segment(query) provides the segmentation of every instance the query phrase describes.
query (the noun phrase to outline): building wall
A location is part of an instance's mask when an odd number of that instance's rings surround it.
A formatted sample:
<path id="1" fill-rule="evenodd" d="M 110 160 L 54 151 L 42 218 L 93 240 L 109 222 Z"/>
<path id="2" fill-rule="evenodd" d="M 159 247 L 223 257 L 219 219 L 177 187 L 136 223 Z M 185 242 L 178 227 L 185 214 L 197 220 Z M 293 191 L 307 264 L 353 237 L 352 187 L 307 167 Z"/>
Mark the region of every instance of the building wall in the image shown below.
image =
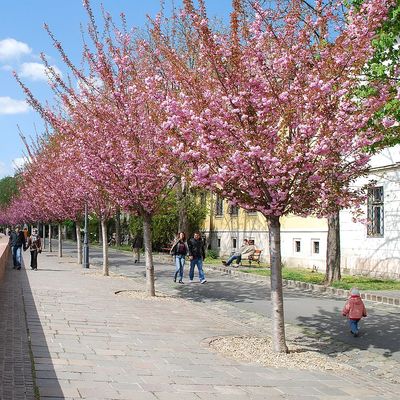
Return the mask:
<path id="1" fill-rule="evenodd" d="M 375 180 L 374 186 L 382 186 L 384 197 L 384 230 L 383 237 L 368 237 L 367 232 L 367 225 L 360 222 L 352 222 L 353 215 L 348 210 L 341 212 L 340 220 L 341 226 L 341 246 L 342 268 L 347 269 L 350 273 L 381 277 L 400 278 L 400 165 L 398 164 L 399 152 L 392 148 L 373 160 L 375 167 L 368 178 Z M 365 216 L 367 216 L 367 207 L 364 207 Z"/>
<path id="2" fill-rule="evenodd" d="M 227 258 L 240 248 L 244 238 L 253 239 L 257 248 L 262 250 L 261 262 L 269 262 L 268 239 L 268 227 L 265 217 L 258 213 L 250 213 L 240 208 L 237 216 L 232 216 L 227 202 L 223 201 L 223 214 L 219 216 L 215 215 L 215 194 L 209 199 L 210 213 L 204 224 L 204 230 L 208 239 L 210 248 L 217 251 L 220 257 Z M 294 216 L 282 217 L 281 224 L 281 240 L 282 260 L 287 266 L 311 268 L 315 266 L 321 269 L 325 268 L 326 243 L 327 225 L 325 219 L 309 218 L 303 218 Z M 300 241 L 300 251 L 297 251 L 296 241 Z M 316 249 L 314 242 L 318 242 L 318 249 Z"/>
<path id="3" fill-rule="evenodd" d="M 358 181 L 358 186 L 374 180 L 376 186 L 383 186 L 384 194 L 384 237 L 368 237 L 366 225 L 360 222 L 353 222 L 353 215 L 350 210 L 345 210 L 340 213 L 341 235 L 341 264 L 342 270 L 354 274 L 361 274 L 373 276 L 400 278 L 400 144 L 389 149 L 385 149 L 371 159 L 371 174 L 367 177 Z M 210 247 L 218 251 L 221 257 L 226 257 L 239 248 L 244 238 L 254 239 L 257 247 L 262 250 L 261 260 L 265 262 L 269 260 L 268 245 L 268 228 L 264 217 L 257 213 L 249 213 L 239 209 L 238 217 L 233 217 L 229 214 L 228 203 L 224 200 L 224 212 L 222 216 L 215 216 L 215 196 L 210 196 L 210 214 L 203 229 L 210 238 Z M 316 266 L 320 272 L 324 272 L 326 264 L 327 219 L 307 218 L 302 218 L 294 216 L 288 216 L 281 219 L 281 240 L 282 260 L 288 266 L 309 268 Z M 314 242 L 319 242 L 319 253 L 315 252 Z M 296 241 L 300 241 L 300 251 L 297 251 Z M 236 249 L 232 243 L 236 237 Z M 366 218 L 367 205 L 364 209 Z"/>

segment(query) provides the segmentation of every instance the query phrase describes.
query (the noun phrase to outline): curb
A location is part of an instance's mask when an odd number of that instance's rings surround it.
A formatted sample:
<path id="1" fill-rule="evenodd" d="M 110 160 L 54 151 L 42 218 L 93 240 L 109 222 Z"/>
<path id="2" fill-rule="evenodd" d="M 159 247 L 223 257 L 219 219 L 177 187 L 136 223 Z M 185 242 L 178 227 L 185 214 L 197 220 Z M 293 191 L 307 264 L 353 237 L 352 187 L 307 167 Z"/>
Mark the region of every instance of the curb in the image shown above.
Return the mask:
<path id="1" fill-rule="evenodd" d="M 339 289 L 316 284 L 309 283 L 291 280 L 287 280 L 283 279 L 283 286 L 285 287 L 309 290 L 320 293 L 325 293 L 330 295 L 344 298 L 348 297 L 348 289 Z M 233 276 L 239 277 L 243 280 L 256 282 L 257 281 L 263 281 L 270 282 L 270 276 L 258 276 L 251 274 L 242 272 L 232 268 L 209 265 L 204 265 L 205 269 L 224 273 Z M 362 293 L 361 295 L 362 299 L 369 301 L 374 302 L 396 306 L 400 306 L 400 298 L 381 295 L 374 293 Z"/>
<path id="2" fill-rule="evenodd" d="M 285 287 L 294 288 L 313 291 L 319 293 L 324 293 L 336 297 L 340 297 L 346 299 L 348 296 L 348 289 L 339 289 L 322 285 L 315 284 L 291 280 L 287 280 L 283 279 L 283 286 Z M 242 272 L 236 269 L 223 266 L 209 265 L 203 265 L 204 269 L 224 273 L 228 275 L 239 277 L 242 280 L 253 282 L 261 281 L 270 283 L 270 277 L 256 275 Z M 395 306 L 400 306 L 400 298 L 387 296 L 374 293 L 361 293 L 362 299 L 373 302 Z M 153 259 L 158 262 L 165 263 L 171 263 L 171 256 L 164 254 L 153 254 Z"/>

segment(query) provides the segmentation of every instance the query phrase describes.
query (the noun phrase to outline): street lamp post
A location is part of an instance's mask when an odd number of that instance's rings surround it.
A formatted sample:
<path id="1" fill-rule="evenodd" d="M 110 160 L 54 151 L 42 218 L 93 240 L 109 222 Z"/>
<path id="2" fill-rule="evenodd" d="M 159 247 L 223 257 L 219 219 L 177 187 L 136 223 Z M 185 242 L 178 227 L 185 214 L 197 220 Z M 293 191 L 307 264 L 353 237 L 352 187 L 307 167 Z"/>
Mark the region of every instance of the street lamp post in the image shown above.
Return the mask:
<path id="1" fill-rule="evenodd" d="M 83 268 L 89 268 L 89 252 L 88 233 L 88 216 L 87 203 L 85 203 L 85 207 L 84 224 L 84 234 L 83 253 Z"/>

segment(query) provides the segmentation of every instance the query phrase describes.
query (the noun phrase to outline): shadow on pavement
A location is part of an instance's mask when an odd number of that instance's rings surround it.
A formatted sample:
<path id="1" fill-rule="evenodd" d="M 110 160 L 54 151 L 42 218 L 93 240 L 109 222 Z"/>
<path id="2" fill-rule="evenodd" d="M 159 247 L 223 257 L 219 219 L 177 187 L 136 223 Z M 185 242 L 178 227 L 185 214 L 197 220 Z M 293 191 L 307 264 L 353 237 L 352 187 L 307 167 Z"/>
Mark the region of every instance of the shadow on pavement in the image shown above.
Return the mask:
<path id="1" fill-rule="evenodd" d="M 315 314 L 310 317 L 299 316 L 297 319 L 303 326 L 311 328 L 320 333 L 326 334 L 335 339 L 346 342 L 352 348 L 362 350 L 369 350 L 374 349 L 374 351 L 386 357 L 392 357 L 400 361 L 400 317 L 399 313 L 386 311 L 384 315 L 375 310 L 368 310 L 368 304 L 366 304 L 368 313 L 368 317 L 364 318 L 360 321 L 360 336 L 355 338 L 351 335 L 348 323 L 347 318 L 341 316 L 341 308 L 336 308 L 333 313 L 326 310 L 320 309 L 318 314 Z"/>
<path id="2" fill-rule="evenodd" d="M 12 269 L 12 261 L 10 256 L 4 280 L 0 284 L 0 366 L 0 399 L 8 400 L 15 399 L 23 399 L 32 400 L 38 397 L 39 390 L 37 386 L 43 386 L 38 383 L 46 377 L 51 377 L 51 390 L 52 398 L 64 399 L 63 392 L 57 382 L 56 375 L 40 320 L 31 289 L 26 269 L 16 270 Z M 33 361 L 32 352 L 35 356 L 35 362 Z"/>

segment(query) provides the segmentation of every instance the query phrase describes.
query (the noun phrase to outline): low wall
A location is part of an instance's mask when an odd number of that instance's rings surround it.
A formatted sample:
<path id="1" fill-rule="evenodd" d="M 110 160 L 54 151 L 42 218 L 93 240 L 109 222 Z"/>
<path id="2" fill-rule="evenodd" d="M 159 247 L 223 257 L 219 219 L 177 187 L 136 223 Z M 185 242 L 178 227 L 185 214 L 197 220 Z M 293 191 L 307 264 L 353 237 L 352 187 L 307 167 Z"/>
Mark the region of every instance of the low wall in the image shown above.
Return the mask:
<path id="1" fill-rule="evenodd" d="M 3 279 L 8 260 L 10 249 L 8 245 L 8 238 L 1 234 L 0 235 L 0 281 Z"/>

